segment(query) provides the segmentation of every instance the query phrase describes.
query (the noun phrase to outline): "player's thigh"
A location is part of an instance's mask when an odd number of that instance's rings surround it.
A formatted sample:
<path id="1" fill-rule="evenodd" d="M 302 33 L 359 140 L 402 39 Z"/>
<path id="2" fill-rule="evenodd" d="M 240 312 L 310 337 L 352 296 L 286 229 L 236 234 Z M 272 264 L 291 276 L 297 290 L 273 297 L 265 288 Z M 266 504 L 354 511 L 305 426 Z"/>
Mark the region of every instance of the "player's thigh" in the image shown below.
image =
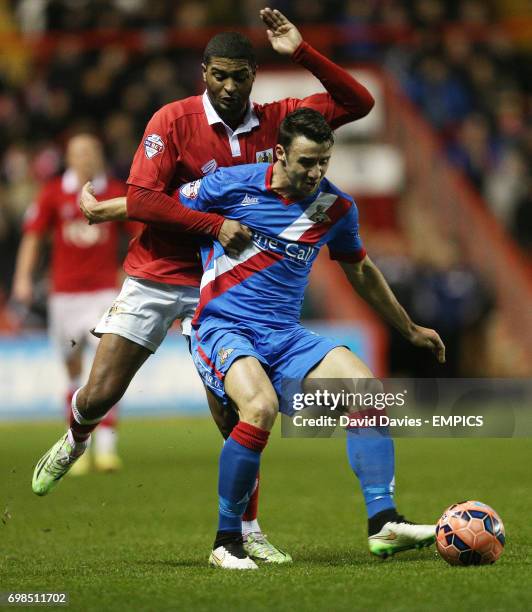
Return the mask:
<path id="1" fill-rule="evenodd" d="M 83 367 L 83 344 L 78 344 L 66 355 L 64 360 L 69 380 L 73 381 L 77 379 L 81 376 Z"/>
<path id="2" fill-rule="evenodd" d="M 323 378 L 373 378 L 373 374 L 367 365 L 357 356 L 351 351 L 345 347 L 340 346 L 333 349 L 307 374 L 306 378 L 310 379 Z"/>
<path id="3" fill-rule="evenodd" d="M 273 425 L 278 411 L 278 398 L 273 386 L 262 365 L 255 357 L 248 356 L 237 359 L 233 362 L 227 372 L 224 380 L 225 392 L 235 404 L 239 413 L 240 420 L 262 428 L 270 429 Z"/>
<path id="4" fill-rule="evenodd" d="M 63 361 L 67 367 L 67 371 L 75 370 L 76 364 L 76 360 L 79 350 L 83 348 L 86 340 L 87 329 L 80 323 L 81 313 L 85 304 L 81 296 L 86 294 L 72 293 L 53 293 L 50 297 L 48 303 L 49 333 L 52 342 L 61 355 Z"/>
<path id="5" fill-rule="evenodd" d="M 328 353 L 320 363 L 308 373 L 303 386 L 305 392 L 311 392 L 320 389 L 341 396 L 342 393 L 358 393 L 362 394 L 373 393 L 378 393 L 382 391 L 382 384 L 373 374 L 367 365 L 356 355 L 345 347 L 337 347 Z"/>

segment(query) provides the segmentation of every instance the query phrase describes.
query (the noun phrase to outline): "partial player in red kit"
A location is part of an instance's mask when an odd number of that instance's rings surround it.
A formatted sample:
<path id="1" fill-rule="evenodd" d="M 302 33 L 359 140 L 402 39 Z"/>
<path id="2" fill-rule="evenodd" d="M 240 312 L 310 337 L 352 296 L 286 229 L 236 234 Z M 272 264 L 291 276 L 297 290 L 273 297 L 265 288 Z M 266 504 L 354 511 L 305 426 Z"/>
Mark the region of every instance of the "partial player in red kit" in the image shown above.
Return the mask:
<path id="1" fill-rule="evenodd" d="M 118 255 L 120 234 L 124 231 L 123 223 L 112 223 L 96 226 L 89 226 L 78 208 L 81 186 L 90 179 L 100 197 L 111 198 L 125 194 L 125 185 L 105 174 L 101 143 L 90 134 L 79 134 L 67 143 L 65 172 L 44 185 L 35 203 L 27 212 L 24 227 L 24 233 L 19 249 L 13 287 L 13 298 L 27 305 L 32 302 L 34 275 L 43 244 L 49 235 L 52 239 L 51 258 L 51 281 L 48 304 L 49 329 L 51 337 L 59 350 L 64 363 L 69 383 L 66 402 L 67 416 L 70 421 L 72 395 L 81 383 L 83 353 L 88 344 L 96 345 L 94 337 L 89 333 L 117 294 L 120 266 Z M 107 413 L 96 432 L 94 443 L 94 465 L 98 470 L 111 471 L 120 468 L 120 460 L 116 451 L 116 407 Z M 73 473 L 82 474 L 90 468 L 89 453 L 77 464 Z"/>
<path id="2" fill-rule="evenodd" d="M 73 409 L 76 420 L 71 429 L 38 463 L 34 474 L 33 491 L 45 495 L 58 480 L 58 464 L 63 457 L 64 474 L 83 452 L 90 431 L 125 391 L 137 370 L 163 340 L 171 324 L 179 317 L 186 335 L 198 300 L 201 271 L 198 256 L 199 239 L 205 236 L 217 239 L 228 252 L 238 251 L 245 247 L 251 237 L 248 229 L 215 213 L 202 213 L 182 206 L 172 195 L 179 186 L 214 172 L 217 168 L 273 159 L 279 124 L 286 115 L 301 106 L 319 110 L 334 128 L 365 116 L 373 106 L 373 97 L 357 80 L 304 42 L 297 28 L 278 11 L 263 9 L 261 13 L 272 47 L 315 75 L 328 91 L 301 99 L 287 99 L 264 105 L 253 104 L 249 99 L 256 71 L 255 57 L 250 42 L 239 33 L 226 32 L 211 38 L 204 52 L 203 73 L 206 89 L 204 94 L 171 103 L 160 109 L 149 122 L 132 164 L 127 201 L 122 198 L 97 203 L 87 191 L 82 207 L 91 223 L 130 218 L 148 223 L 142 233 L 131 245 L 125 264 L 127 279 L 114 305 L 95 329 L 101 339 L 88 382 L 74 396 Z M 252 558 L 279 564 L 292 559 L 266 540 L 256 520 L 258 485 L 244 514 L 243 533 L 246 549 Z M 236 414 L 222 410 L 212 395 L 208 392 L 209 406 L 224 438 L 229 435 L 237 419 Z"/>

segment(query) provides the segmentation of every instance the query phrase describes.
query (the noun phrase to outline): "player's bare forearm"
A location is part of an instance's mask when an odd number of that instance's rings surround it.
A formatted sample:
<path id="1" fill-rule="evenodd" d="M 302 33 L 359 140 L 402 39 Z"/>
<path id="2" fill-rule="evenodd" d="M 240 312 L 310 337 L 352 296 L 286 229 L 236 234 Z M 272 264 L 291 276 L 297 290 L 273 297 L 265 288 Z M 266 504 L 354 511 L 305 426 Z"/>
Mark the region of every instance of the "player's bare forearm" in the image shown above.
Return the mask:
<path id="1" fill-rule="evenodd" d="M 29 232 L 24 235 L 20 244 L 18 252 L 13 282 L 12 294 L 14 299 L 24 304 L 31 303 L 33 291 L 33 276 L 39 257 L 42 242 L 42 238 L 37 234 L 33 232 Z"/>
<path id="2" fill-rule="evenodd" d="M 99 223 L 113 221 L 123 221 L 128 220 L 126 198 L 124 197 L 121 197 L 99 202 L 91 211 L 92 223 Z"/>
<path id="3" fill-rule="evenodd" d="M 367 255 L 361 262 L 354 264 L 340 263 L 353 289 L 388 323 L 400 332 L 413 345 L 431 350 L 440 363 L 445 363 L 445 347 L 441 339 L 435 330 L 416 325 L 410 318 L 406 311 L 400 304 L 377 266 L 376 266 Z"/>
<path id="4" fill-rule="evenodd" d="M 127 211 L 126 197 L 121 197 L 108 200 L 99 201 L 95 198 L 93 185 L 89 182 L 83 186 L 80 198 L 79 207 L 90 224 L 97 224 L 112 221 L 123 221 L 128 219 Z"/>
<path id="5" fill-rule="evenodd" d="M 413 331 L 414 324 L 393 293 L 381 272 L 367 255 L 361 262 L 355 264 L 342 262 L 341 265 L 353 289 L 388 323 L 395 328 L 408 339 Z"/>

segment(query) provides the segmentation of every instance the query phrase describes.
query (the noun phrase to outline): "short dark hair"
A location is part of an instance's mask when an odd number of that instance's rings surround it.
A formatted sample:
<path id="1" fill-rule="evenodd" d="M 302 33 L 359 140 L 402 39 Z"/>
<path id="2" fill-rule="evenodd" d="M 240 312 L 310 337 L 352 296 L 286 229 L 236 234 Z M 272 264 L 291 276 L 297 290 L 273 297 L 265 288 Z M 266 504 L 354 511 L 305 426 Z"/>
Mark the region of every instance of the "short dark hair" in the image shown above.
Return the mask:
<path id="1" fill-rule="evenodd" d="M 334 133 L 322 114 L 313 109 L 307 108 L 300 108 L 286 116 L 282 122 L 279 129 L 278 143 L 287 151 L 296 136 L 303 136 L 317 143 L 323 143 L 329 141 L 331 145 L 334 144 Z"/>
<path id="2" fill-rule="evenodd" d="M 207 66 L 213 57 L 217 57 L 233 59 L 240 59 L 247 60 L 253 69 L 256 67 L 256 60 L 254 51 L 251 43 L 249 39 L 240 33 L 236 32 L 223 32 L 214 36 L 207 44 L 204 51 L 203 58 L 204 62 Z"/>

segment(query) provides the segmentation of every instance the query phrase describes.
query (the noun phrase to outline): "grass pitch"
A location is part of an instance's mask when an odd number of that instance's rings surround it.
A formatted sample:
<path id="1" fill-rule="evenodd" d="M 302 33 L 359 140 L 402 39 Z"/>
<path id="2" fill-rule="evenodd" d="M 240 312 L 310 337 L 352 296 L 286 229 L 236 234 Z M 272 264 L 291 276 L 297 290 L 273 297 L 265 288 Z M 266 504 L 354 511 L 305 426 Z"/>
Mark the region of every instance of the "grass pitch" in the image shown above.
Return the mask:
<path id="1" fill-rule="evenodd" d="M 120 449 L 126 465 L 120 474 L 67 477 L 49 497 L 39 498 L 32 494 L 30 486 L 33 464 L 63 431 L 59 424 L 0 425 L 0 592 L 69 592 L 69 609 L 78 611 L 165 610 L 430 610 L 471 609 L 494 610 L 530 609 L 532 598 L 531 523 L 530 519 L 532 450 L 529 439 L 401 440 L 397 442 L 397 500 L 400 511 L 416 521 L 436 521 L 446 505 L 465 499 L 479 499 L 495 507 L 505 523 L 508 541 L 503 556 L 495 566 L 463 568 L 447 567 L 433 548 L 405 553 L 385 562 L 371 557 L 367 551 L 365 514 L 357 482 L 347 466 L 343 439 L 281 439 L 277 429 L 263 456 L 260 521 L 273 542 L 292 553 L 295 563 L 289 567 L 262 567 L 257 572 L 224 572 L 206 566 L 216 527 L 216 477 L 220 440 L 213 424 L 205 419 L 174 419 L 162 421 L 125 421 L 121 428 Z"/>

